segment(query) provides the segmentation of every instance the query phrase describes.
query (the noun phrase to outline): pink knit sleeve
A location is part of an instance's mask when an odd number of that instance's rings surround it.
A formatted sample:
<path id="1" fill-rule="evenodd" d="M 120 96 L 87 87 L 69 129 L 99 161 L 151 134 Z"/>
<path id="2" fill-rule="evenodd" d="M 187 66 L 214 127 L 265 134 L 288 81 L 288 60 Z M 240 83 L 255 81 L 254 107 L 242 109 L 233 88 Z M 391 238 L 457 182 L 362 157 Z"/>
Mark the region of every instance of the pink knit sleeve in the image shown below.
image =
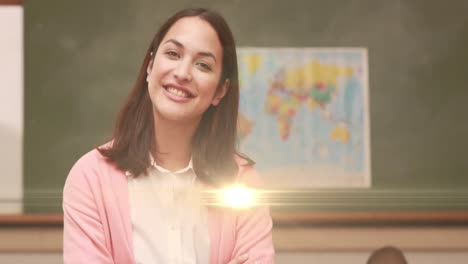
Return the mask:
<path id="1" fill-rule="evenodd" d="M 64 187 L 63 194 L 64 227 L 63 244 L 63 255 L 65 264 L 76 263 L 92 263 L 101 264 L 114 263 L 111 255 L 106 245 L 104 232 L 97 205 L 92 190 L 90 180 L 97 175 L 94 175 L 97 168 L 93 168 L 93 160 L 89 157 L 85 156 L 79 160 L 71 170 L 68 176 Z"/>
<path id="2" fill-rule="evenodd" d="M 247 253 L 250 256 L 246 263 L 249 264 L 270 264 L 274 263 L 275 252 L 272 237 L 272 219 L 270 215 L 269 208 L 266 206 L 259 206 L 243 211 L 239 211 L 236 223 L 236 239 L 232 259 L 236 257 Z M 239 179 L 243 183 L 253 188 L 257 188 L 261 186 L 255 170 L 251 165 L 243 168 L 242 174 Z"/>

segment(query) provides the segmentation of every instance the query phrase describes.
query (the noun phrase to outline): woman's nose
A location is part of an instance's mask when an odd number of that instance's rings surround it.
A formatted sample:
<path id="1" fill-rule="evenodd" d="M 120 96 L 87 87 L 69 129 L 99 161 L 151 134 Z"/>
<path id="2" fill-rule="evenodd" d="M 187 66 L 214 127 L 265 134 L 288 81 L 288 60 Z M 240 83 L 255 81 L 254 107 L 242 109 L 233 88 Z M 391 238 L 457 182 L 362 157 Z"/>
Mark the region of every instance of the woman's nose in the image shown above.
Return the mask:
<path id="1" fill-rule="evenodd" d="M 191 63 L 187 61 L 180 61 L 174 70 L 174 76 L 178 81 L 185 82 L 189 82 L 192 80 L 191 69 Z"/>

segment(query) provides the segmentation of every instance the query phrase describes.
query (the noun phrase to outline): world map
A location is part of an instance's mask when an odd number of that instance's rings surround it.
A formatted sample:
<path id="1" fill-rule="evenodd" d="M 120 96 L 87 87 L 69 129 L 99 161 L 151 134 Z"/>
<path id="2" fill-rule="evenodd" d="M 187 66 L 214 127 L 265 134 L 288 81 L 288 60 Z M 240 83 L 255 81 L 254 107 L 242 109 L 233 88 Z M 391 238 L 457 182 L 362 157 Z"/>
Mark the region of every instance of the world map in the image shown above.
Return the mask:
<path id="1" fill-rule="evenodd" d="M 239 48 L 238 54 L 240 85 L 240 103 L 239 126 L 240 150 L 255 160 L 260 171 L 272 185 L 309 187 L 368 186 L 370 181 L 370 165 L 369 156 L 367 54 L 366 49 L 348 48 L 336 49 L 292 48 L 285 49 L 251 48 Z"/>

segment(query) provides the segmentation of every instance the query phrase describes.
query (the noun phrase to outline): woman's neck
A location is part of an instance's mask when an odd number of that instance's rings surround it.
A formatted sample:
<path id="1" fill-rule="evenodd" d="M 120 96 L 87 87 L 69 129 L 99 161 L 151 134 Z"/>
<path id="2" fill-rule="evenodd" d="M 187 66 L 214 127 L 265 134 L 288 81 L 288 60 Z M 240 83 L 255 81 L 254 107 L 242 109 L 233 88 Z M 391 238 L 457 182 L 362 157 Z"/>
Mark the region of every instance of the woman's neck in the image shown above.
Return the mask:
<path id="1" fill-rule="evenodd" d="M 198 122 L 176 122 L 169 120 L 155 117 L 154 119 L 155 129 L 154 127 L 155 135 L 155 139 L 157 151 L 153 155 L 159 165 L 171 171 L 176 171 L 185 168 L 190 162 L 192 150 L 192 138 L 198 125 Z"/>

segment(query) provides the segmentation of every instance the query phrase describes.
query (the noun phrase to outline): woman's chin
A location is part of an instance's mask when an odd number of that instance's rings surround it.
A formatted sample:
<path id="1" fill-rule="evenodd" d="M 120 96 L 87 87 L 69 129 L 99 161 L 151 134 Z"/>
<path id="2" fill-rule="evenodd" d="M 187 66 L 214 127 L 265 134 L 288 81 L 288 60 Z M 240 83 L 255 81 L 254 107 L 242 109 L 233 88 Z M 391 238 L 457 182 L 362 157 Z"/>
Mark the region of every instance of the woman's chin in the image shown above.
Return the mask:
<path id="1" fill-rule="evenodd" d="M 160 119 L 177 122 L 189 122 L 192 120 L 196 119 L 191 112 L 184 110 L 180 109 L 168 108 L 163 108 L 159 109 L 156 109 L 155 114 Z"/>

